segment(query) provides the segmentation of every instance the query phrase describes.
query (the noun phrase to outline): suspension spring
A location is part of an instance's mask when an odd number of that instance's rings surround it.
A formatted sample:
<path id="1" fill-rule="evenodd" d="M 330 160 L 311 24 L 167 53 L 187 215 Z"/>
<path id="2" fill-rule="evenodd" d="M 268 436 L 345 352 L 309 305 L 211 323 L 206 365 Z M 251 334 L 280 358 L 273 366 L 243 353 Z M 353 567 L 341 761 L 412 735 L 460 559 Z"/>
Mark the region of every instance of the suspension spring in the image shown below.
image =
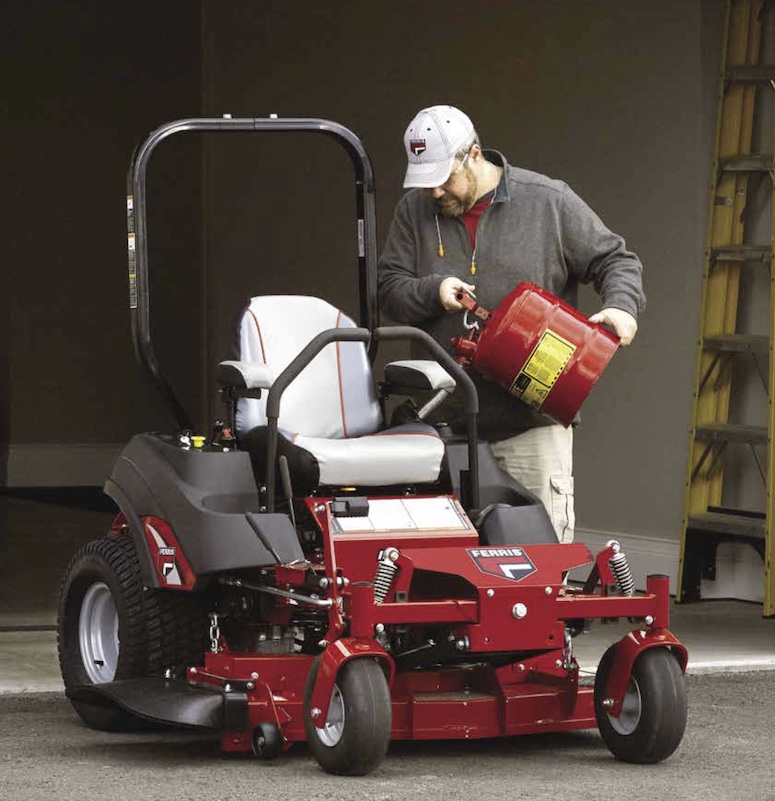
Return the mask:
<path id="1" fill-rule="evenodd" d="M 379 604 L 384 602 L 389 592 L 399 568 L 395 563 L 399 556 L 399 551 L 395 548 L 387 548 L 378 554 L 378 565 L 374 580 L 374 601 Z"/>
<path id="2" fill-rule="evenodd" d="M 418 410 L 417 415 L 420 419 L 424 419 L 444 402 L 450 393 L 444 389 L 440 389 Z"/>
<path id="3" fill-rule="evenodd" d="M 617 551 L 609 560 L 609 565 L 615 578 L 620 591 L 624 595 L 633 595 L 635 588 L 635 583 L 626 555 L 621 551 Z"/>

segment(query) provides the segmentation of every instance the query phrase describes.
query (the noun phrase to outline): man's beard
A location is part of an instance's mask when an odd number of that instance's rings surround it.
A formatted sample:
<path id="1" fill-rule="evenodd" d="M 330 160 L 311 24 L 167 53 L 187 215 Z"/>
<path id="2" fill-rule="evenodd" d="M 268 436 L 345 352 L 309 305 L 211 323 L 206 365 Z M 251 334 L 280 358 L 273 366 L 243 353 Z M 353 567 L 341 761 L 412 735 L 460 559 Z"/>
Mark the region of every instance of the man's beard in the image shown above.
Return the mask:
<path id="1" fill-rule="evenodd" d="M 446 193 L 436 201 L 439 212 L 444 216 L 453 218 L 462 216 L 474 206 L 477 198 L 477 183 L 472 173 L 466 165 L 466 174 L 468 179 L 466 190 L 462 197 Z"/>
<path id="2" fill-rule="evenodd" d="M 453 196 L 446 196 L 437 200 L 437 206 L 440 213 L 446 217 L 454 218 L 462 216 L 468 209 L 463 201 Z"/>

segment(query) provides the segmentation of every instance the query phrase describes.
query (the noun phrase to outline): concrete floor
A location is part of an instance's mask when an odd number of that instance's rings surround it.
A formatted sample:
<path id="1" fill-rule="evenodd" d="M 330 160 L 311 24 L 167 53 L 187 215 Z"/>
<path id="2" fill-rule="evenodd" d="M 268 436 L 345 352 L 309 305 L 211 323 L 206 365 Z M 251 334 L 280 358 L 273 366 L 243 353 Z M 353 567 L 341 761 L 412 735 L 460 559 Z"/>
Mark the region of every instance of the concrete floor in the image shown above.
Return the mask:
<path id="1" fill-rule="evenodd" d="M 56 635 L 53 630 L 60 581 L 70 559 L 79 546 L 104 532 L 112 519 L 112 509 L 97 490 L 51 492 L 44 500 L 38 495 L 0 495 L 0 693 L 60 692 L 62 687 L 56 655 Z M 688 646 L 690 656 L 689 669 L 691 673 L 737 670 L 775 670 L 775 619 L 762 619 L 760 605 L 745 602 L 716 600 L 686 605 L 674 605 L 671 612 L 671 631 Z M 590 633 L 576 638 L 573 645 L 583 671 L 593 672 L 603 651 L 629 629 L 627 622 L 618 624 L 595 624 Z"/>
<path id="2" fill-rule="evenodd" d="M 392 742 L 386 760 L 370 776 L 350 778 L 327 775 L 318 766 L 305 743 L 299 743 L 272 762 L 259 762 L 249 756 L 221 754 L 216 741 L 186 732 L 106 733 L 87 729 L 61 694 L 0 695 L 0 799 L 11 801 L 186 801 L 200 798 L 215 801 L 244 801 L 255 799 L 278 801 L 406 801 L 417 798 L 427 801 L 471 801 L 475 799 L 507 799 L 511 801 L 601 801 L 772 801 L 775 796 L 775 763 L 772 758 L 771 718 L 775 700 L 775 686 L 768 672 L 688 675 L 689 713 L 685 737 L 672 757 L 657 765 L 632 765 L 615 761 L 596 730 L 479 740 Z"/>

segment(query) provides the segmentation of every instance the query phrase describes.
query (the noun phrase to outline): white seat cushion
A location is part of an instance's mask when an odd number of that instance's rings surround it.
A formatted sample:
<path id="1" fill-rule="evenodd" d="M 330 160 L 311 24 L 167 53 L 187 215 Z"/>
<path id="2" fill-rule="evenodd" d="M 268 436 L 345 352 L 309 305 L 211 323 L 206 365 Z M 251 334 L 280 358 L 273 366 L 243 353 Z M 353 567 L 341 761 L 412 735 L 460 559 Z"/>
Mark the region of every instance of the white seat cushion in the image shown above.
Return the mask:
<path id="1" fill-rule="evenodd" d="M 292 437 L 293 444 L 306 450 L 314 456 L 318 463 L 321 484 L 336 486 L 356 485 L 361 486 L 386 486 L 397 484 L 432 483 L 438 479 L 445 450 L 444 445 L 436 430 L 429 425 L 412 423 L 385 430 L 376 434 L 343 440 L 318 438 L 299 435 Z"/>

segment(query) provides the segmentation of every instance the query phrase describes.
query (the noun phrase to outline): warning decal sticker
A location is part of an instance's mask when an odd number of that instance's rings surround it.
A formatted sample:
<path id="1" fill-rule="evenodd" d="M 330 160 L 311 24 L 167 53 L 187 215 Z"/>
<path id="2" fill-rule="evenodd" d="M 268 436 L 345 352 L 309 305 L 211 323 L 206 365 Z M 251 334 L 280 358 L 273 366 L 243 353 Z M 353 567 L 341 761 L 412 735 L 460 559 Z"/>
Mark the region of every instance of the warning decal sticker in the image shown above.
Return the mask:
<path id="1" fill-rule="evenodd" d="M 488 574 L 515 581 L 520 581 L 536 571 L 536 567 L 522 548 L 512 547 L 504 548 L 479 548 L 467 549 L 468 553 L 481 571 Z"/>
<path id="2" fill-rule="evenodd" d="M 134 199 L 132 195 L 127 195 L 128 249 L 129 284 L 130 304 L 130 309 L 136 309 L 138 306 L 138 294 L 137 290 L 135 229 L 134 214 Z"/>
<path id="3" fill-rule="evenodd" d="M 534 408 L 540 408 L 576 349 L 574 345 L 547 328 L 520 372 L 516 377 L 509 392 Z"/>

